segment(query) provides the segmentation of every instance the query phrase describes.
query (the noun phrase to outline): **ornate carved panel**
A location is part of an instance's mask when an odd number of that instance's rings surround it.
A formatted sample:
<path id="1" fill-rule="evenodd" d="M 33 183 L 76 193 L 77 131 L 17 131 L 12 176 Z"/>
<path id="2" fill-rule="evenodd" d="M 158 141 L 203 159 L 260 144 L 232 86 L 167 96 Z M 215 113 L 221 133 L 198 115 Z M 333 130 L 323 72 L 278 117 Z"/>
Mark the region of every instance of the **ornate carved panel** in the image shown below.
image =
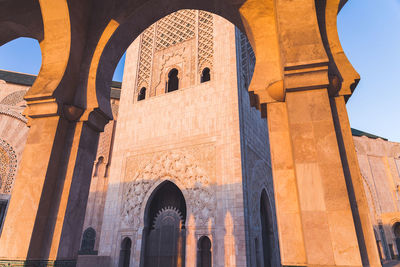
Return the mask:
<path id="1" fill-rule="evenodd" d="M 176 184 L 184 194 L 188 210 L 194 215 L 197 225 L 205 225 L 208 221 L 214 217 L 215 205 L 215 193 L 213 187 L 212 177 L 215 172 L 215 150 L 214 146 L 208 144 L 179 150 L 140 155 L 131 157 L 127 159 L 123 198 L 123 204 L 121 214 L 124 223 L 134 228 L 138 228 L 143 221 L 141 209 L 143 208 L 143 202 L 150 189 L 160 182 L 166 180 L 170 180 Z"/>
<path id="2" fill-rule="evenodd" d="M 8 194 L 11 193 L 12 186 L 14 182 L 15 177 L 17 168 L 17 157 L 13 147 L 4 140 L 0 139 L 0 192 Z"/>
<path id="3" fill-rule="evenodd" d="M 140 55 L 138 72 L 137 81 L 137 88 L 146 87 L 150 84 L 150 76 L 152 64 L 153 52 L 154 32 L 155 24 L 146 29 L 141 36 Z"/>

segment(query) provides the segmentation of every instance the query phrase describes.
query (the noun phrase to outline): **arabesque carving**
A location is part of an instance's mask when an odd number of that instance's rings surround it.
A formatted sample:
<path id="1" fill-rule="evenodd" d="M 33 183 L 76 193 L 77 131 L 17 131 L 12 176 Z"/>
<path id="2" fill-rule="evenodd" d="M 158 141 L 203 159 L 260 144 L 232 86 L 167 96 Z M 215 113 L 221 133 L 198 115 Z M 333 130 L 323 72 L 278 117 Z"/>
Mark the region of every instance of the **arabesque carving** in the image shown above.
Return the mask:
<path id="1" fill-rule="evenodd" d="M 12 185 L 13 185 L 17 169 L 17 157 L 13 147 L 4 140 L 0 139 L 0 192 L 7 194 L 11 193 Z"/>
<path id="2" fill-rule="evenodd" d="M 129 177 L 130 182 L 127 183 L 124 190 L 124 198 L 121 217 L 126 224 L 137 229 L 143 220 L 141 217 L 144 198 L 157 182 L 168 180 L 176 183 L 180 188 L 184 194 L 188 210 L 192 212 L 198 225 L 205 225 L 208 221 L 214 217 L 215 207 L 215 195 L 211 187 L 210 180 L 204 169 L 197 164 L 194 158 L 190 155 L 181 151 L 166 152 L 155 154 L 152 159 L 142 165 L 134 172 L 133 177 Z"/>

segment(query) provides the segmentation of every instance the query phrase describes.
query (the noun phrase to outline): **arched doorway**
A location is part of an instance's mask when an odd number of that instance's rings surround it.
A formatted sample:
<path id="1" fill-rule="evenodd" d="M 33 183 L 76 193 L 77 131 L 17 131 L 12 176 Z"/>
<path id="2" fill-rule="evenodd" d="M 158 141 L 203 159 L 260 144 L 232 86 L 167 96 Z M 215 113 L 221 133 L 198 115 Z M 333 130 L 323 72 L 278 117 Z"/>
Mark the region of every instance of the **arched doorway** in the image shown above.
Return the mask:
<path id="1" fill-rule="evenodd" d="M 155 189 L 147 204 L 145 216 L 145 227 L 143 235 L 143 241 L 144 253 L 142 253 L 142 266 L 147 267 L 176 267 L 184 266 L 185 258 L 185 233 L 186 203 L 182 193 L 178 187 L 173 183 L 169 181 L 165 181 Z"/>
<path id="2" fill-rule="evenodd" d="M 393 230 L 395 238 L 396 245 L 398 253 L 399 256 L 400 254 L 400 222 L 398 222 L 393 225 Z"/>
<path id="3" fill-rule="evenodd" d="M 212 258 L 211 247 L 211 243 L 210 239 L 206 236 L 203 236 L 199 239 L 198 244 L 197 263 L 197 267 L 211 267 L 212 265 Z"/>
<path id="4" fill-rule="evenodd" d="M 273 231 L 272 214 L 269 201 L 268 196 L 265 190 L 263 190 L 261 195 L 260 202 L 260 216 L 262 232 L 262 241 L 263 263 L 262 267 L 272 267 L 272 250 L 274 242 L 273 241 Z"/>
<path id="5" fill-rule="evenodd" d="M 132 242 L 130 238 L 127 237 L 123 239 L 123 240 L 121 243 L 121 247 L 119 261 L 118 267 L 129 267 L 130 261 L 131 248 Z"/>

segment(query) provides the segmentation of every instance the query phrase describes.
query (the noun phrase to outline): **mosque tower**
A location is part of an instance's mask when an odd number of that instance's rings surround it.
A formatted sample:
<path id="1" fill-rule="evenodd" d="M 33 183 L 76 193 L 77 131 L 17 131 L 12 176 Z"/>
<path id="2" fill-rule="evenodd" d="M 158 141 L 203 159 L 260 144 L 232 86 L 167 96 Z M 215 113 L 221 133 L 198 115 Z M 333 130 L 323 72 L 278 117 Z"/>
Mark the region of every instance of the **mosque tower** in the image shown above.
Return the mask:
<path id="1" fill-rule="evenodd" d="M 273 184 L 270 160 L 267 121 L 252 104 L 247 89 L 254 69 L 255 57 L 247 38 L 235 26 L 219 16 L 196 10 L 181 10 L 165 17 L 148 28 L 132 43 L 127 52 L 112 154 L 112 162 L 110 170 L 101 231 L 96 249 L 99 257 L 108 257 L 112 266 L 130 267 L 209 266 L 223 267 L 234 266 L 280 266 L 279 247 Z M 93 212 L 89 204 L 87 212 Z"/>

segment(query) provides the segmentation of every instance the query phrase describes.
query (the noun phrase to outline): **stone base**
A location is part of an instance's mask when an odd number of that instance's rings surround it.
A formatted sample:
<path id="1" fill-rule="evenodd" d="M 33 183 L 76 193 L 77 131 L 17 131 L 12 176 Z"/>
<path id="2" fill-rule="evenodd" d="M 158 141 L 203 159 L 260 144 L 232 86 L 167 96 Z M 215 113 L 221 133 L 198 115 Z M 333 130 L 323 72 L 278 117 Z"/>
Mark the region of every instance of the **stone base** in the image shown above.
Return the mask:
<path id="1" fill-rule="evenodd" d="M 76 267 L 76 260 L 57 260 L 53 261 L 45 260 L 0 260 L 0 267 Z"/>
<path id="2" fill-rule="evenodd" d="M 107 256 L 87 255 L 79 255 L 76 267 L 107 267 L 111 266 L 111 257 Z M 1 264 L 0 267 L 2 267 Z"/>

